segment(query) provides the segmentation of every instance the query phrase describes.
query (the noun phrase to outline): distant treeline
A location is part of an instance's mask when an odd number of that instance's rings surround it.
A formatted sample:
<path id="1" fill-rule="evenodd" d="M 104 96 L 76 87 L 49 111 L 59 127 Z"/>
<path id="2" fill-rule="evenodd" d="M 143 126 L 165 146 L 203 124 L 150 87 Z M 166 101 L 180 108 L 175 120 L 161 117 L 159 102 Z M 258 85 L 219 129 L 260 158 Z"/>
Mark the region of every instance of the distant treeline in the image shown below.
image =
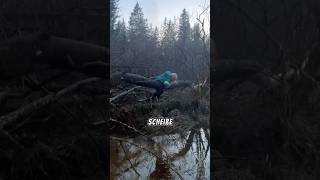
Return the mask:
<path id="1" fill-rule="evenodd" d="M 153 27 L 151 23 L 149 24 L 143 13 L 142 9 L 138 3 L 134 6 L 128 24 L 118 15 L 118 0 L 111 0 L 111 30 L 111 59 L 112 71 L 119 70 L 114 67 L 133 65 L 135 67 L 140 66 L 143 68 L 127 69 L 129 71 L 134 71 L 146 75 L 154 75 L 164 70 L 169 69 L 178 73 L 179 78 L 193 80 L 204 77 L 209 74 L 209 34 L 204 31 L 203 22 L 200 21 L 192 25 L 190 24 L 189 15 L 186 9 L 181 9 L 181 14 L 179 19 L 169 19 L 165 18 L 162 27 Z M 198 18 L 202 20 L 203 16 Z"/>

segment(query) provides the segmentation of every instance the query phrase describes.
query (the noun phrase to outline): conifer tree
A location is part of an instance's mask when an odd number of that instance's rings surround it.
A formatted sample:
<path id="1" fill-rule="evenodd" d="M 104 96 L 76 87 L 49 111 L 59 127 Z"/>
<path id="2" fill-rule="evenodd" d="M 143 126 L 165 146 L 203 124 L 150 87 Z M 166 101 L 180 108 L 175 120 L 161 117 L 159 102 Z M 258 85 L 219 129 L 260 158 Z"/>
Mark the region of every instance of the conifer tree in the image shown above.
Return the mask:
<path id="1" fill-rule="evenodd" d="M 191 38 L 191 31 L 190 27 L 189 16 L 186 10 L 187 9 L 183 9 L 182 14 L 180 16 L 179 23 L 178 40 L 180 46 L 185 50 L 186 50 L 190 42 Z"/>
<path id="2" fill-rule="evenodd" d="M 117 20 L 117 18 L 120 16 L 118 15 L 119 9 L 118 4 L 119 0 L 111 0 L 110 3 L 110 25 L 111 33 L 112 33 L 115 27 Z"/>

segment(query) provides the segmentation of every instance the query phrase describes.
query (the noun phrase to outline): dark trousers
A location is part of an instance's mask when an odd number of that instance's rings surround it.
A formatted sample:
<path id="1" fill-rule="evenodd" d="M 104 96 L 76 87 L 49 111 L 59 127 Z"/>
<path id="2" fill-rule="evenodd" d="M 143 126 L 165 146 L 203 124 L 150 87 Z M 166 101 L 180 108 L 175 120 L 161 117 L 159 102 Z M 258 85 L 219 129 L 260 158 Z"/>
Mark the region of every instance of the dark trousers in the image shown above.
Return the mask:
<path id="1" fill-rule="evenodd" d="M 156 92 L 153 94 L 152 99 L 153 101 L 156 96 L 159 99 L 161 95 L 163 92 L 164 87 L 163 83 L 158 80 L 150 80 L 148 81 L 139 81 L 135 82 L 136 85 L 152 88 L 156 89 Z"/>

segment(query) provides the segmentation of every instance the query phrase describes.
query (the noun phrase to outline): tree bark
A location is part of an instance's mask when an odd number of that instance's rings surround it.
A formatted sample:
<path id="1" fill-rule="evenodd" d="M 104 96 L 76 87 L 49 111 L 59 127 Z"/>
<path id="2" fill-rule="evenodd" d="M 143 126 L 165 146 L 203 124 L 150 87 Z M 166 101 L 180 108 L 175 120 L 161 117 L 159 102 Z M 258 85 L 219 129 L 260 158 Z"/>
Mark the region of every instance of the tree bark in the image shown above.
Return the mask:
<path id="1" fill-rule="evenodd" d="M 141 86 L 141 84 L 137 84 L 137 82 L 142 81 L 148 81 L 153 79 L 149 78 L 148 78 L 141 75 L 129 73 L 123 73 L 119 72 L 111 75 L 111 81 L 116 82 L 118 83 L 114 83 L 114 85 L 118 84 L 122 82 L 126 82 L 132 84 L 138 85 Z M 167 89 L 173 89 L 183 87 L 191 87 L 192 83 L 189 81 L 178 81 L 174 83 Z"/>

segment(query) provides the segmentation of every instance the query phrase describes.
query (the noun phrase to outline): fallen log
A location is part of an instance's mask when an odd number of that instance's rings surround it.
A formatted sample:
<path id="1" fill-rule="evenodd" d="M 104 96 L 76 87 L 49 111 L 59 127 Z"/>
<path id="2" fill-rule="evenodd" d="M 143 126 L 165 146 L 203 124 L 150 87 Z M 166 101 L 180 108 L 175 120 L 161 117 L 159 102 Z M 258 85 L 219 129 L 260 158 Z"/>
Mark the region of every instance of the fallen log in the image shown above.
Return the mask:
<path id="1" fill-rule="evenodd" d="M 3 128 L 6 124 L 13 123 L 20 120 L 21 119 L 32 112 L 43 107 L 48 104 L 57 100 L 61 97 L 79 88 L 80 86 L 100 80 L 100 78 L 87 78 L 89 79 L 82 80 L 75 83 L 65 88 L 54 94 L 50 94 L 44 97 L 34 101 L 31 103 L 18 109 L 18 110 L 12 112 L 7 115 L 0 117 L 0 129 L 4 129 Z"/>
<path id="2" fill-rule="evenodd" d="M 134 83 L 138 81 L 145 81 L 149 79 L 149 78 L 143 76 L 138 74 L 129 73 L 125 73 L 122 77 L 122 80 L 129 83 Z"/>
<path id="3" fill-rule="evenodd" d="M 137 85 L 140 86 L 144 86 L 138 83 L 144 81 L 152 80 L 152 78 L 148 78 L 138 74 L 128 73 L 118 72 L 111 75 L 111 82 L 113 82 L 113 85 L 120 84 L 118 83 L 124 82 Z M 178 81 L 174 83 L 168 88 L 166 89 L 171 89 L 187 87 L 192 87 L 192 82 L 185 80 L 178 80 Z M 146 86 L 144 87 L 148 87 L 150 86 Z"/>
<path id="4" fill-rule="evenodd" d="M 102 75 L 106 77 L 109 67 L 107 63 L 107 58 L 109 55 L 108 49 L 104 47 L 80 41 L 59 37 L 58 37 L 43 33 L 37 33 L 26 36 L 13 38 L 1 43 L 0 44 L 0 78 L 2 79 L 17 77 L 32 71 L 36 71 L 40 65 L 44 65 L 57 68 L 73 70 L 74 71 L 83 71 L 94 74 L 97 69 L 101 72 L 101 67 L 106 73 Z M 93 62 L 95 64 L 89 64 Z"/>
<path id="5" fill-rule="evenodd" d="M 190 81 L 184 80 L 186 81 L 178 81 L 175 83 L 174 83 L 168 88 L 166 89 L 170 89 L 181 88 L 192 87 L 192 82 Z"/>

